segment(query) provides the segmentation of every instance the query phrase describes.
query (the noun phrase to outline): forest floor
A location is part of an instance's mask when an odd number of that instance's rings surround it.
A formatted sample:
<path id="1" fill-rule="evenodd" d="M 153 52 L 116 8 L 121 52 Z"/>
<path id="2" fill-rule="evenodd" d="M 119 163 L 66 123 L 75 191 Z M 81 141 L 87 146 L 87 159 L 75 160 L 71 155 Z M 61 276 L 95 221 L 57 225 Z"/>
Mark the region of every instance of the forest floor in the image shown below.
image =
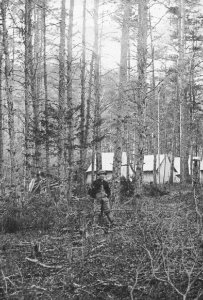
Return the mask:
<path id="1" fill-rule="evenodd" d="M 171 299 L 203 299 L 203 266 L 202 219 L 202 204 L 203 200 L 201 195 L 195 199 L 191 189 L 182 191 L 173 189 L 169 194 L 159 197 L 153 197 L 145 196 L 127 201 L 114 210 L 114 217 L 116 225 L 106 235 L 100 227 L 86 226 L 84 231 L 71 230 L 68 226 L 67 216 L 60 225 L 48 230 L 26 230 L 11 234 L 0 234 L 0 299 L 25 300 L 40 299 L 44 300 L 48 299 L 59 300 L 67 299 L 80 300 L 114 300 Z"/>

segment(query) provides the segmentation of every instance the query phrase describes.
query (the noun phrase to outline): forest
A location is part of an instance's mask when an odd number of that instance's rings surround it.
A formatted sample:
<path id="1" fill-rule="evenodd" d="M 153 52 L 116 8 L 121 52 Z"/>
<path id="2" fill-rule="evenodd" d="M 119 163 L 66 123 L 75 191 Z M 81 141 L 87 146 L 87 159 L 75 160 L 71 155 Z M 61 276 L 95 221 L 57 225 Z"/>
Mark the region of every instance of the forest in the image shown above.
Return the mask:
<path id="1" fill-rule="evenodd" d="M 33 299 L 114 300 L 163 300 L 199 300 L 203 299 L 203 149 L 203 104 L 202 100 L 203 84 L 203 0 L 0 0 L 0 299 L 25 300 Z M 114 221 L 111 227 L 102 215 L 98 217 L 94 209 L 95 201 L 90 192 L 100 170 L 105 172 L 110 189 L 109 206 Z"/>

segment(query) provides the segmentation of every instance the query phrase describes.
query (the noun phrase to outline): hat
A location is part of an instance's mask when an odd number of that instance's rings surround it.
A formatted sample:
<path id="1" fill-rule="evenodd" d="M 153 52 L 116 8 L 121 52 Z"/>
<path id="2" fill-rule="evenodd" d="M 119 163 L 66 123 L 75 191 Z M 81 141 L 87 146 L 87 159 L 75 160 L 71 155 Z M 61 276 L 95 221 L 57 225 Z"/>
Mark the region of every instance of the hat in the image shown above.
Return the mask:
<path id="1" fill-rule="evenodd" d="M 105 175 L 106 173 L 107 172 L 103 170 L 99 170 L 97 173 L 97 175 Z"/>

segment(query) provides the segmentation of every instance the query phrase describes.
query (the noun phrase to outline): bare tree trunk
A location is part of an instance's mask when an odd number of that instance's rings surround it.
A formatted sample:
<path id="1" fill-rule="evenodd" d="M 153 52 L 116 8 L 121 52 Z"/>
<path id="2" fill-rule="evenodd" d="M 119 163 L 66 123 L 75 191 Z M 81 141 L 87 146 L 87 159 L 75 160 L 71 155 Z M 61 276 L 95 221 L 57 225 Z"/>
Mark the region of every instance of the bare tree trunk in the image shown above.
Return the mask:
<path id="1" fill-rule="evenodd" d="M 65 118 L 64 114 L 65 110 L 65 31 L 66 21 L 65 23 L 66 15 L 65 0 L 61 0 L 61 6 L 60 27 L 60 35 L 59 56 L 59 104 L 58 121 L 59 139 L 58 146 L 59 150 L 58 154 L 59 164 L 59 175 L 61 182 L 61 188 L 60 193 L 64 193 L 65 179 Z"/>
<path id="2" fill-rule="evenodd" d="M 195 156 L 198 156 L 199 154 L 197 148 L 198 150 L 197 144 L 198 130 L 198 126 L 196 120 L 197 120 L 195 110 L 196 97 L 195 88 L 194 71 L 195 73 L 195 40 L 193 37 L 192 46 L 192 51 L 193 49 L 190 65 L 190 76 L 189 83 L 190 81 L 189 90 L 189 97 L 190 105 L 189 109 L 190 113 L 190 123 L 189 130 L 191 135 L 189 136 L 191 137 L 190 140 L 191 157 L 190 162 L 190 174 L 191 180 L 193 177 L 193 159 L 194 151 L 196 150 Z"/>
<path id="3" fill-rule="evenodd" d="M 91 105 L 92 91 L 93 73 L 93 66 L 94 60 L 93 62 L 94 57 L 93 53 L 92 56 L 90 64 L 90 72 L 89 76 L 88 91 L 87 101 L 86 116 L 85 133 L 85 144 L 87 148 L 89 133 L 90 126 L 91 114 Z"/>
<path id="4" fill-rule="evenodd" d="M 179 87 L 180 109 L 180 169 L 181 183 L 186 184 L 189 180 L 189 171 L 188 167 L 189 149 L 189 134 L 188 121 L 189 113 L 188 115 L 187 96 L 187 89 L 185 85 L 185 69 L 184 71 L 185 65 L 185 0 L 180 0 L 179 7 L 180 14 L 179 23 L 179 59 L 178 63 L 179 77 Z"/>
<path id="5" fill-rule="evenodd" d="M 48 104 L 48 94 L 47 69 L 47 47 L 46 28 L 46 13 L 47 5 L 46 0 L 44 0 L 43 15 L 43 52 L 44 56 L 43 58 L 44 78 L 44 88 L 45 108 L 45 131 L 46 135 L 45 140 L 45 151 L 46 169 L 46 173 L 49 173 L 50 162 L 49 151 L 49 123 Z"/>
<path id="6" fill-rule="evenodd" d="M 86 91 L 85 82 L 85 78 L 86 58 L 86 0 L 84 0 L 83 3 L 83 19 L 82 40 L 82 51 L 81 72 L 81 104 L 80 115 L 81 119 L 80 126 L 80 164 L 79 173 L 80 181 L 79 179 L 80 185 L 80 192 L 82 195 L 85 191 L 85 165 L 86 155 L 85 134 L 85 89 Z"/>
<path id="7" fill-rule="evenodd" d="M 35 152 L 35 156 L 34 154 L 36 168 L 39 169 L 41 166 L 41 143 L 42 145 L 40 134 L 40 112 L 42 109 L 42 103 L 40 100 L 40 94 L 42 82 L 42 68 L 41 64 L 42 58 L 41 35 L 41 30 L 42 20 L 41 15 L 40 0 L 38 0 L 35 5 L 34 10 L 34 18 L 35 20 L 34 25 L 33 36 L 34 40 L 33 51 L 33 60 L 32 58 L 33 63 L 31 64 L 32 70 L 32 81 L 31 85 L 32 97 L 33 106 L 34 122 L 34 132 Z"/>
<path id="8" fill-rule="evenodd" d="M 33 25 L 32 14 L 35 4 L 30 0 L 26 0 L 25 6 L 26 20 L 25 31 L 26 29 L 25 43 L 25 47 L 28 47 L 28 49 L 25 49 L 25 71 L 28 77 L 29 78 L 25 78 L 25 96 L 29 99 L 31 94 L 32 109 L 33 115 L 33 127 L 32 131 L 33 137 L 34 150 L 32 154 L 33 160 L 34 169 L 37 170 L 40 168 L 40 150 L 39 115 L 39 99 L 37 81 L 38 65 L 39 59 L 38 61 L 39 36 L 37 15 L 38 17 L 38 9 L 35 10 L 35 30 L 33 30 Z M 25 108 L 27 113 L 29 114 L 29 102 L 26 98 L 25 103 Z M 29 130 L 26 124 L 26 130 L 30 131 Z M 34 46 L 33 43 L 32 38 L 34 38 Z M 29 123 L 29 119 L 25 121 Z"/>
<path id="9" fill-rule="evenodd" d="M 93 73 L 94 54 L 95 53 L 92 53 L 92 56 L 90 66 L 89 83 L 88 90 L 87 105 L 86 116 L 85 133 L 85 145 L 86 149 L 87 149 L 89 134 L 90 129 L 91 111 L 91 107 L 92 91 Z M 94 175 L 95 157 L 95 147 L 93 142 L 92 149 L 92 166 L 91 183 L 92 183 L 94 179 Z M 93 140 L 94 142 L 95 131 L 93 126 Z"/>
<path id="10" fill-rule="evenodd" d="M 73 164 L 74 166 L 73 157 L 74 136 L 73 125 L 74 127 L 73 120 L 73 114 L 74 106 L 73 108 L 72 85 L 72 62 L 73 58 L 72 52 L 72 48 L 73 26 L 73 18 L 74 4 L 74 0 L 70 1 L 69 15 L 68 36 L 68 47 L 67 68 L 67 105 L 69 113 L 68 124 L 68 169 L 67 196 L 69 200 L 70 201 L 72 194 L 73 171 Z"/>
<path id="11" fill-rule="evenodd" d="M 157 185 L 157 154 L 155 149 L 156 149 L 154 145 L 154 153 L 153 168 L 153 181 L 154 185 Z M 155 142 L 154 143 L 155 145 Z"/>
<path id="12" fill-rule="evenodd" d="M 176 123 L 174 118 L 173 138 L 172 141 L 172 146 L 171 159 L 170 157 L 171 162 L 170 167 L 170 171 L 169 184 L 173 184 L 174 182 L 174 160 L 175 156 L 176 140 L 175 125 Z M 175 116 L 174 117 L 175 119 Z"/>
<path id="13" fill-rule="evenodd" d="M 157 131 L 157 126 L 156 109 L 153 109 L 152 113 L 151 111 L 153 118 L 153 131 L 152 136 L 153 152 L 154 156 L 153 171 L 153 182 L 155 186 L 157 183 L 157 166 L 156 168 L 157 162 L 157 145 L 156 141 Z M 151 49 L 152 69 L 152 103 L 153 103 L 152 107 L 156 108 L 157 107 L 156 94 L 155 74 L 154 57 L 154 49 L 152 32 L 151 15 L 149 12 L 150 27 L 150 31 Z"/>
<path id="14" fill-rule="evenodd" d="M 3 59 L 2 42 L 2 30 L 0 25 L 0 180 L 2 180 L 3 176 L 3 106 L 2 89 L 2 83 L 3 65 Z"/>
<path id="15" fill-rule="evenodd" d="M 131 146 L 132 146 L 130 142 L 130 125 L 131 119 L 127 116 L 126 115 L 126 120 L 124 123 L 124 127 L 125 125 L 124 132 L 126 141 L 126 158 L 127 162 L 126 171 L 126 179 L 129 180 L 130 180 L 130 174 L 131 156 Z M 127 81 L 130 82 L 131 80 L 131 54 L 130 43 L 130 39 L 128 39 L 128 49 L 127 66 Z"/>
<path id="16" fill-rule="evenodd" d="M 130 146 L 130 139 L 129 128 L 128 119 L 127 117 L 124 123 L 124 134 L 126 153 L 126 179 L 129 180 L 130 180 L 130 149 L 131 151 Z"/>
<path id="17" fill-rule="evenodd" d="M 25 106 L 25 133 L 24 131 L 25 137 L 25 176 L 25 188 L 27 191 L 28 185 L 29 175 L 30 169 L 32 165 L 31 158 L 31 147 L 32 149 L 31 142 L 32 144 L 30 133 L 31 133 L 30 122 L 31 110 L 30 106 L 31 100 L 31 75 L 32 53 L 32 9 L 31 0 L 26 0 L 25 3 L 25 35 L 24 37 L 25 55 L 24 71 L 25 77 L 25 96 L 24 100 Z"/>
<path id="18" fill-rule="evenodd" d="M 126 100 L 126 96 L 125 95 L 126 91 L 127 79 L 127 63 L 129 39 L 129 22 L 130 16 L 131 6 L 129 1 L 125 1 L 124 5 L 124 9 L 122 25 L 121 48 L 120 68 L 119 71 L 119 93 L 118 102 L 116 103 L 117 111 L 116 130 L 116 134 L 114 152 L 113 168 L 112 183 L 112 198 L 117 206 L 120 202 L 120 178 L 121 174 L 122 154 L 122 148 L 123 126 L 123 119 L 122 108 Z"/>
<path id="19" fill-rule="evenodd" d="M 99 64 L 100 61 L 99 56 L 99 38 L 98 31 L 99 33 L 98 24 L 98 16 L 99 4 L 99 0 L 94 0 L 94 77 L 95 107 L 95 115 L 94 120 L 95 118 L 95 125 L 94 123 L 95 129 L 95 138 L 96 142 L 95 146 L 96 162 L 96 170 L 101 169 L 102 169 L 102 161 L 101 146 L 101 142 L 100 138 L 101 134 L 100 130 L 102 129 L 100 128 L 101 122 L 101 118 L 100 113 L 101 115 L 100 108 L 100 93 Z"/>
<path id="20" fill-rule="evenodd" d="M 177 123 L 178 113 L 177 115 L 178 109 L 178 104 L 177 102 L 178 98 L 178 94 L 177 96 L 177 97 L 174 97 L 174 102 L 173 121 L 173 128 L 172 145 L 171 161 L 170 170 L 170 174 L 169 183 L 172 184 L 174 183 L 174 160 L 176 152 L 176 145 L 177 127 Z M 177 88 L 177 93 L 178 93 L 178 89 Z"/>
<path id="21" fill-rule="evenodd" d="M 95 179 L 95 168 L 96 170 L 95 165 L 95 146 L 93 146 L 92 153 L 92 158 L 91 163 L 92 163 L 91 178 L 91 182 L 92 184 Z"/>
<path id="22" fill-rule="evenodd" d="M 138 38 L 137 53 L 138 57 L 137 58 L 138 80 L 138 123 L 139 121 L 138 130 L 138 151 L 137 156 L 136 179 L 136 184 L 137 194 L 140 194 L 142 191 L 143 169 L 144 154 L 145 132 L 145 114 L 146 92 L 146 87 L 147 89 L 146 80 L 147 54 L 147 22 L 148 0 L 139 0 L 138 9 Z"/>
<path id="23" fill-rule="evenodd" d="M 1 4 L 2 21 L 3 33 L 3 48 L 5 60 L 5 74 L 6 90 L 6 94 L 8 113 L 8 129 L 9 133 L 10 151 L 10 184 L 15 186 L 16 177 L 15 174 L 15 139 L 14 120 L 14 116 L 13 97 L 12 76 L 11 61 L 10 63 L 9 52 L 9 47 L 8 34 L 6 21 L 7 7 L 7 1 L 2 1 Z"/>
<path id="24" fill-rule="evenodd" d="M 2 45 L 3 47 L 2 34 L 2 29 L 0 25 L 0 180 L 1 180 L 0 184 L 1 196 L 3 196 L 4 195 L 5 189 L 3 182 L 3 171 L 4 167 L 3 154 L 3 148 L 4 144 L 3 139 L 3 107 L 2 86 L 3 82 L 2 78 L 3 70 L 3 50 Z"/>

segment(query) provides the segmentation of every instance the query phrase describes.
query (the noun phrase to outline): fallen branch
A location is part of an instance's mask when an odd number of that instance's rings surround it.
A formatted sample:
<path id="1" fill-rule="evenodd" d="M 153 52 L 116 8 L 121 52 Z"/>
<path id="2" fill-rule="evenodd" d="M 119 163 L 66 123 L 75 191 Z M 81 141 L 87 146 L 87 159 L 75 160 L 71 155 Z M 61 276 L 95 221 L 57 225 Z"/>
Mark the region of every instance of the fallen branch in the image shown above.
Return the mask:
<path id="1" fill-rule="evenodd" d="M 30 262 L 34 263 L 42 267 L 50 269 L 60 269 L 63 267 L 59 265 L 57 266 L 53 266 L 41 263 L 39 260 L 35 259 L 33 259 L 26 257 L 25 259 Z"/>
<path id="2" fill-rule="evenodd" d="M 29 288 L 34 289 L 34 288 L 39 289 L 45 291 L 47 291 L 47 289 L 36 285 L 33 285 Z"/>

